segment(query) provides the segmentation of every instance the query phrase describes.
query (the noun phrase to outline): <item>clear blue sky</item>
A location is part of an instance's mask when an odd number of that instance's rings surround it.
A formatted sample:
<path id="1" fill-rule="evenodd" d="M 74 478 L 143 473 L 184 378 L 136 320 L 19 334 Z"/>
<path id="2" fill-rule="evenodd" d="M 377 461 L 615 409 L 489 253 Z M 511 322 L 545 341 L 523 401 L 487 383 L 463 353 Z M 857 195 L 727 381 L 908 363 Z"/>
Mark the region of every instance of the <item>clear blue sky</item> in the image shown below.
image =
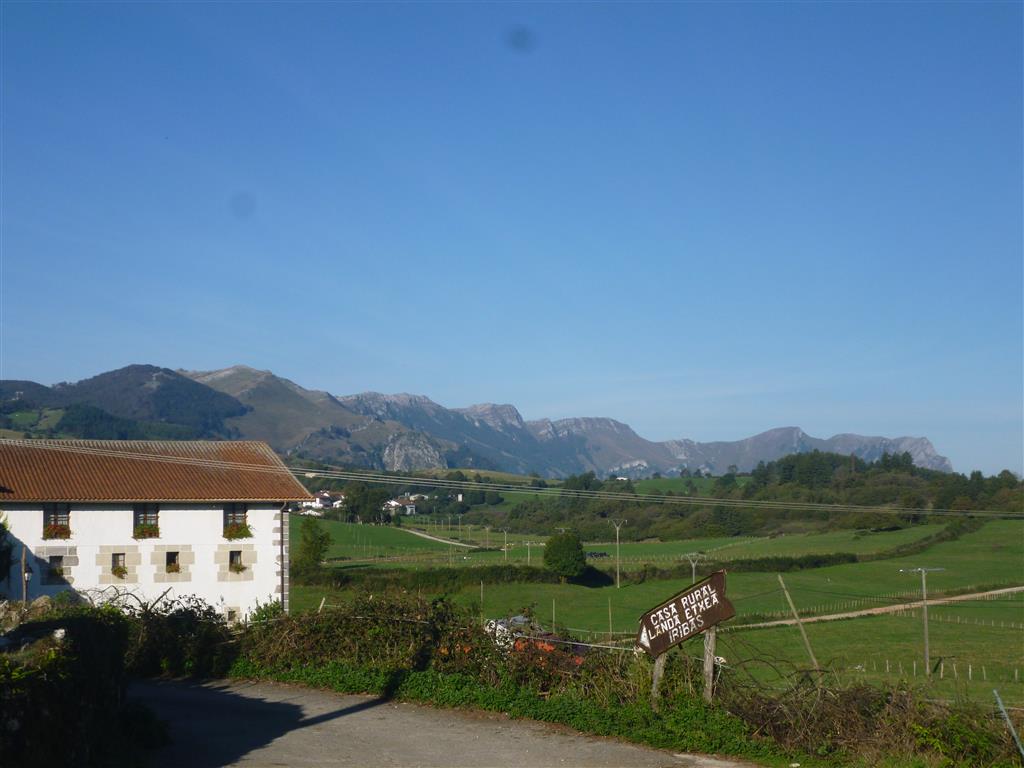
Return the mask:
<path id="1" fill-rule="evenodd" d="M 337 394 L 372 390 L 421 392 L 450 407 L 485 401 L 514 402 L 527 418 L 603 415 L 626 421 L 646 438 L 736 439 L 776 426 L 797 425 L 819 437 L 841 432 L 926 436 L 962 470 L 1022 470 L 1022 12 L 1021 3 L 521 4 L 6 4 L 2 8 L 2 377 L 71 381 L 134 362 L 196 369 L 246 363 Z"/>

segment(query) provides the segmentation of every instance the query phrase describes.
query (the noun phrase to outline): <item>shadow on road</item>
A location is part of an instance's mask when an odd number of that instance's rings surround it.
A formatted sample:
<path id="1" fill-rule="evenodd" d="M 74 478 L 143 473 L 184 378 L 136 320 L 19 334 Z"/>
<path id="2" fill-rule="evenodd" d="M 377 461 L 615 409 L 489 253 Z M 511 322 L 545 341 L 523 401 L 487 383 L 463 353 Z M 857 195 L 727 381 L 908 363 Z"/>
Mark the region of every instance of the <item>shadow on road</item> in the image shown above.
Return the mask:
<path id="1" fill-rule="evenodd" d="M 315 726 L 376 707 L 389 701 L 389 695 L 307 717 L 301 705 L 286 698 L 282 700 L 267 700 L 256 695 L 245 695 L 245 684 L 227 684 L 217 681 L 137 681 L 130 686 L 128 698 L 146 704 L 163 720 L 168 723 L 171 744 L 155 753 L 151 762 L 153 768 L 168 766 L 198 768 L 211 768 L 233 764 L 251 752 L 267 745 L 289 732 Z M 295 690 L 296 701 L 301 695 L 301 690 Z"/>

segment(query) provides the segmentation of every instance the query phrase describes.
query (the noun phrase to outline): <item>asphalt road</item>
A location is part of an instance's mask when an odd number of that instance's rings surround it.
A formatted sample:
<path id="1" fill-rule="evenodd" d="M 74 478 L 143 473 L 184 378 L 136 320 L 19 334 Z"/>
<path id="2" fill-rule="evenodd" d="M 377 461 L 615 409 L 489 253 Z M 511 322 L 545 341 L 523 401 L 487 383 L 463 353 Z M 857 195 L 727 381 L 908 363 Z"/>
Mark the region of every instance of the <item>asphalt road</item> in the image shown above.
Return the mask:
<path id="1" fill-rule="evenodd" d="M 748 768 L 748 763 L 660 751 L 584 735 L 569 730 L 529 721 L 516 721 L 499 714 L 439 709 L 363 696 L 350 696 L 281 684 L 215 681 L 202 683 L 174 681 L 134 683 L 129 695 L 150 705 L 169 725 L 172 743 L 155 754 L 151 768 L 211 768 L 215 766 L 355 766 L 465 768 L 489 768 L 493 766 L 606 768 L 612 766 L 676 768 Z"/>

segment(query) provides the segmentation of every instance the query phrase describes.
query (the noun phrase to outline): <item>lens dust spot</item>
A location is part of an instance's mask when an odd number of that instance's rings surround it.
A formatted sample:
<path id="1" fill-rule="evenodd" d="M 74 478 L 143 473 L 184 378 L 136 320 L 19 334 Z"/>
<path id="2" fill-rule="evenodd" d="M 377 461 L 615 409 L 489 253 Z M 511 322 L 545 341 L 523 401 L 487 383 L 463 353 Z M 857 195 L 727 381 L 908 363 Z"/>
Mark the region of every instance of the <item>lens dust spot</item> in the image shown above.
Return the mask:
<path id="1" fill-rule="evenodd" d="M 515 52 L 521 54 L 527 54 L 532 52 L 537 46 L 537 42 L 535 34 L 528 26 L 518 25 L 509 30 L 506 36 L 506 42 L 510 49 Z"/>
<path id="2" fill-rule="evenodd" d="M 247 219 L 251 217 L 255 211 L 256 203 L 255 198 L 250 194 L 246 192 L 237 192 L 230 197 L 229 202 L 229 209 L 232 215 L 238 219 Z"/>

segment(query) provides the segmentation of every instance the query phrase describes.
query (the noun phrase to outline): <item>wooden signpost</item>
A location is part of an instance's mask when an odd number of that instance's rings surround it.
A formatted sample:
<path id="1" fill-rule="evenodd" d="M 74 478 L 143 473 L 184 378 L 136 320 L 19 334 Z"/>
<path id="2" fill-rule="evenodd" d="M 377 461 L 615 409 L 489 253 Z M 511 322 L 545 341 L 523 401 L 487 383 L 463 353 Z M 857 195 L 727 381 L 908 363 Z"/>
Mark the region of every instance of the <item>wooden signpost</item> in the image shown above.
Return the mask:
<path id="1" fill-rule="evenodd" d="M 735 616 L 735 609 L 725 596 L 725 570 L 714 573 L 641 616 L 636 642 L 655 660 L 654 675 L 652 687 L 652 706 L 657 710 L 657 693 L 664 670 L 667 651 L 676 645 L 703 633 L 705 637 L 704 660 L 704 699 L 710 703 L 713 689 L 716 635 L 716 624 Z"/>

